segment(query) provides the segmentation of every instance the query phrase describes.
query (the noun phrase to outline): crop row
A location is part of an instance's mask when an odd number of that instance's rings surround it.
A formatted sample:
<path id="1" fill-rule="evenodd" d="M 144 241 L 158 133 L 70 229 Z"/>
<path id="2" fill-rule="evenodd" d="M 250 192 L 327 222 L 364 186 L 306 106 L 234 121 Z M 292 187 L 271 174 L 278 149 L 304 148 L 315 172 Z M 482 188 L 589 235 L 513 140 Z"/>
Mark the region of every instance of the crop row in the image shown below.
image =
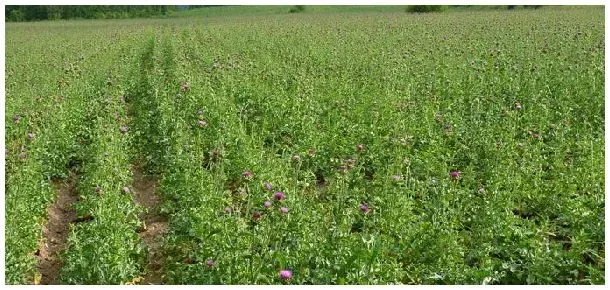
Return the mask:
<path id="1" fill-rule="evenodd" d="M 55 68 L 50 68 L 46 74 L 44 68 L 34 65 L 31 72 L 24 71 L 30 74 L 37 74 L 41 77 L 32 81 L 28 90 L 20 89 L 17 85 L 14 89 L 19 94 L 13 94 L 13 84 L 7 82 L 7 93 L 11 98 L 7 98 L 6 171 L 6 195 L 7 209 L 6 238 L 7 245 L 6 258 L 8 283 L 21 283 L 32 280 L 36 260 L 34 254 L 38 247 L 38 242 L 42 237 L 41 227 L 46 219 L 46 208 L 54 199 L 54 191 L 49 180 L 68 176 L 68 168 L 77 166 L 82 158 L 82 147 L 87 141 L 88 133 L 85 97 L 94 90 L 88 85 L 96 81 L 105 83 L 109 80 L 105 74 L 101 79 L 90 75 L 61 77 L 74 84 L 53 86 L 55 82 L 46 80 L 47 77 L 55 77 Z M 81 64 L 86 69 L 100 66 L 96 57 Z M 44 83 L 37 83 L 41 79 Z"/>
<path id="2" fill-rule="evenodd" d="M 124 97 L 129 84 L 127 72 L 133 60 L 128 44 L 123 42 L 123 53 L 111 55 L 106 61 L 112 65 L 108 73 L 114 76 L 116 80 L 113 84 L 100 83 L 95 94 L 90 95 L 86 106 L 90 113 L 92 139 L 83 162 L 78 184 L 79 200 L 76 205 L 77 215 L 90 217 L 90 221 L 79 223 L 74 226 L 67 242 L 69 248 L 61 255 L 64 262 L 61 275 L 61 282 L 71 284 L 118 284 L 130 281 L 141 274 L 147 258 L 137 231 L 143 226 L 137 216 L 144 210 L 135 204 L 131 196 L 132 165 L 132 138 L 129 128 L 130 122 Z M 107 71 L 97 70 L 102 75 L 106 75 Z"/>
<path id="3" fill-rule="evenodd" d="M 31 283 L 39 275 L 35 269 L 39 247 L 63 241 L 45 241 L 42 236 L 42 228 L 47 222 L 47 207 L 56 199 L 60 190 L 52 185 L 67 177 L 70 170 L 83 180 L 77 180 L 79 197 L 78 214 L 95 217 L 93 224 L 108 227 L 108 224 L 116 224 L 112 235 L 108 235 L 108 231 L 101 232 L 85 224 L 79 224 L 70 239 L 71 249 L 67 257 L 60 258 L 67 261 L 66 272 L 63 282 L 123 281 L 109 275 L 111 280 L 99 280 L 99 272 L 108 271 L 107 265 L 99 264 L 100 271 L 90 271 L 89 266 L 98 263 L 100 255 L 93 255 L 86 250 L 79 252 L 77 247 L 92 246 L 99 249 L 100 238 L 111 239 L 120 237 L 117 220 L 127 220 L 125 226 L 132 227 L 137 220 L 124 219 L 116 213 L 134 206 L 115 207 L 111 200 L 92 202 L 90 195 L 96 186 L 126 184 L 131 156 L 120 148 L 128 148 L 129 142 L 107 134 L 112 126 L 118 133 L 119 127 L 114 113 L 122 115 L 124 120 L 125 113 L 118 110 L 109 111 L 114 101 L 120 97 L 122 77 L 120 70 L 110 68 L 119 63 L 118 58 L 129 55 L 125 45 L 100 46 L 93 42 L 83 42 L 84 46 L 73 47 L 83 52 L 76 60 L 64 55 L 58 60 L 53 47 L 48 55 L 40 51 L 44 58 L 52 56 L 58 63 L 69 62 L 71 68 L 64 71 L 54 63 L 43 68 L 46 58 L 41 64 L 33 63 L 28 66 L 30 60 L 17 58 L 12 60 L 21 61 L 24 68 L 12 68 L 17 72 L 40 76 L 27 85 L 35 89 L 26 96 L 20 96 L 28 91 L 20 87 L 24 82 L 7 82 L 7 90 L 10 94 L 7 104 L 7 168 L 7 186 L 6 263 L 7 283 Z M 111 164 L 99 164 L 105 158 L 104 154 L 113 154 Z M 129 42 L 123 37 L 129 33 L 114 37 L 117 44 Z M 105 250 L 121 252 L 124 246 L 118 243 L 117 248 L 109 247 Z M 118 202 L 131 201 L 128 195 L 113 201 Z M 91 212 L 97 206 L 97 210 L 107 208 L 110 212 Z M 44 40 L 52 47 L 55 39 Z M 80 73 L 69 73 L 73 69 L 78 69 Z M 141 251 L 137 243 L 133 248 Z M 89 260 L 87 264 L 81 264 L 82 260 Z M 81 275 L 83 271 L 93 276 Z M 25 56 L 15 51 L 16 56 Z M 127 232 L 136 235 L 135 230 Z M 125 267 L 123 261 L 119 268 Z M 120 167 L 122 172 L 115 172 Z M 89 231 L 98 232 L 92 235 Z M 62 35 L 60 40 L 68 36 Z M 65 49 L 60 45 L 57 49 Z M 111 148 L 109 152 L 102 151 Z"/>

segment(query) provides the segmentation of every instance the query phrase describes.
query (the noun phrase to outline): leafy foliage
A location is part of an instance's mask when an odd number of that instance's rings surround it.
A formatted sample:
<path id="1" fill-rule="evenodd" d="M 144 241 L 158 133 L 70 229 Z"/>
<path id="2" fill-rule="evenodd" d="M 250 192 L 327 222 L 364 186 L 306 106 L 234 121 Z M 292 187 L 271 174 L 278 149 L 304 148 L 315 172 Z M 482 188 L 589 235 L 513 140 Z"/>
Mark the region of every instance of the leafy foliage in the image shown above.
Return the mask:
<path id="1" fill-rule="evenodd" d="M 212 21 L 187 19 L 105 22 L 7 23 L 6 142 L 7 205 L 6 244 L 7 284 L 32 282 L 40 225 L 53 194 L 47 179 L 60 177 L 73 165 L 80 171 L 78 215 L 91 214 L 94 220 L 73 226 L 63 258 L 62 283 L 123 284 L 145 274 L 146 252 L 137 235 L 139 207 L 120 189 L 131 181 L 130 165 L 137 162 L 160 177 L 160 194 L 164 197 L 163 212 L 169 217 L 170 231 L 162 240 L 166 259 L 164 283 L 174 284 L 604 284 L 604 39 L 603 10 L 596 7 L 569 9 L 550 7 L 533 13 L 522 10 L 448 13 L 437 15 L 308 13 L 302 17 L 253 17 L 229 16 Z"/>
<path id="2" fill-rule="evenodd" d="M 447 7 L 446 6 L 438 5 L 410 5 L 408 6 L 407 7 L 407 12 L 416 13 L 422 13 L 437 12 L 441 12 L 447 9 Z"/>
<path id="3" fill-rule="evenodd" d="M 299 13 L 305 11 L 305 6 L 303 5 L 296 5 L 292 7 L 289 11 L 291 13 Z"/>
<path id="4" fill-rule="evenodd" d="M 64 5 L 58 6 L 48 5 L 44 6 L 38 5 L 6 5 L 5 12 L 6 21 L 30 21 L 45 20 L 68 19 L 106 19 L 129 18 L 148 17 L 165 15 L 170 11 L 175 10 L 174 6 L 165 5 L 161 6 L 143 5 L 115 5 L 111 6 L 105 5 L 98 5 L 76 6 Z"/>

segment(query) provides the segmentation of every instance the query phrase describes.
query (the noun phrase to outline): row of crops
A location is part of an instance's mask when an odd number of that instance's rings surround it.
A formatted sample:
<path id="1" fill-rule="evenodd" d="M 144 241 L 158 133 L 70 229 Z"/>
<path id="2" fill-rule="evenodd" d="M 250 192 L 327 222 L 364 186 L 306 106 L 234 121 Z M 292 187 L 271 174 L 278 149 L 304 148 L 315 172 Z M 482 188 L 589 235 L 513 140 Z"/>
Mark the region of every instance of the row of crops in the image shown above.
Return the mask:
<path id="1" fill-rule="evenodd" d="M 71 223 L 58 279 L 61 284 L 116 284 L 142 280 L 147 273 L 147 247 L 138 234 L 144 226 L 140 213 L 148 211 L 133 200 L 134 165 L 159 181 L 157 193 L 163 200 L 160 213 L 168 219 L 169 231 L 160 238 L 163 258 L 162 281 L 168 284 L 357 284 L 604 283 L 603 88 L 604 69 L 603 9 L 594 8 L 509 12 L 448 13 L 442 16 L 377 13 L 218 18 L 208 22 L 180 19 L 38 24 L 7 25 L 6 190 L 6 279 L 9 284 L 32 283 L 36 274 L 36 255 L 48 207 L 56 194 L 51 181 L 64 180 L 72 171 L 76 176 L 76 215 L 86 221 Z"/>

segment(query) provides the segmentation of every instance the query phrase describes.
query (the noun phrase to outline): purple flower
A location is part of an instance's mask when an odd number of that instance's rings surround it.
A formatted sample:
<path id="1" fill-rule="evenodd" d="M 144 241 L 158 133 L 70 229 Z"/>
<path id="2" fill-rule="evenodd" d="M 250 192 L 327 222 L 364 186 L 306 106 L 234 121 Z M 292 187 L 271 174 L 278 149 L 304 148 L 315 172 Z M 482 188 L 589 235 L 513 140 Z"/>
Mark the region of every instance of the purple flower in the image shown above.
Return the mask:
<path id="1" fill-rule="evenodd" d="M 362 144 L 358 144 L 357 147 L 357 151 L 359 152 L 363 152 L 364 150 L 364 145 Z"/>
<path id="2" fill-rule="evenodd" d="M 125 193 L 129 193 L 130 191 L 130 189 L 126 186 L 124 187 L 123 188 L 123 192 Z"/>
<path id="3" fill-rule="evenodd" d="M 229 214 L 232 213 L 232 208 L 230 207 L 225 207 L 224 211 Z"/>
<path id="4" fill-rule="evenodd" d="M 270 208 L 272 205 L 271 201 L 265 201 L 264 203 L 264 207 L 266 208 Z"/>
<path id="5" fill-rule="evenodd" d="M 122 133 L 126 133 L 128 131 L 128 127 L 126 126 L 121 126 L 120 128 L 120 132 Z"/>
<path id="6" fill-rule="evenodd" d="M 267 191 L 271 191 L 272 189 L 272 185 L 268 182 L 266 182 L 265 185 L 265 187 Z"/>
<path id="7" fill-rule="evenodd" d="M 277 192 L 274 194 L 274 198 L 279 201 L 280 201 L 286 198 L 285 194 L 282 192 Z"/>
<path id="8" fill-rule="evenodd" d="M 459 175 L 463 172 L 461 172 L 457 170 L 451 170 L 449 174 L 450 174 L 451 178 L 456 179 L 457 179 L 461 176 Z"/>
<path id="9" fill-rule="evenodd" d="M 35 134 L 31 132 L 30 131 L 27 135 L 28 139 L 32 140 L 35 136 Z"/>
<path id="10" fill-rule="evenodd" d="M 287 280 L 291 279 L 293 275 L 292 272 L 292 271 L 286 269 L 284 270 L 279 271 L 279 278 L 283 280 Z"/>
<path id="11" fill-rule="evenodd" d="M 370 208 L 365 203 L 361 203 L 359 207 L 362 212 L 364 213 L 368 213 L 370 210 Z"/>
<path id="12" fill-rule="evenodd" d="M 242 176 L 247 179 L 251 179 L 253 176 L 252 172 L 248 171 L 246 171 L 242 173 Z"/>
<path id="13" fill-rule="evenodd" d="M 208 125 L 207 121 L 203 120 L 199 120 L 198 122 L 200 126 L 200 127 L 204 127 Z"/>
<path id="14" fill-rule="evenodd" d="M 206 260 L 206 266 L 209 268 L 213 267 L 214 263 L 215 262 L 211 259 L 207 259 L 209 260 Z"/>
<path id="15" fill-rule="evenodd" d="M 282 207 L 281 206 L 280 211 L 285 214 L 288 213 L 289 209 L 286 207 Z"/>

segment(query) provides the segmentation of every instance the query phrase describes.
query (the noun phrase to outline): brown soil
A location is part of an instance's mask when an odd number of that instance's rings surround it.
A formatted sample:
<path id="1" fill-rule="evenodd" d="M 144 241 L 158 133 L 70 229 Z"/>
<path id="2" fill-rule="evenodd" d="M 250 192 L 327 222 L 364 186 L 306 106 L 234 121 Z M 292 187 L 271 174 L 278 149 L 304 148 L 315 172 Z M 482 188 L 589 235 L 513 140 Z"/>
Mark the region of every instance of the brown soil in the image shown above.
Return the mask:
<path id="1" fill-rule="evenodd" d="M 163 200 L 155 193 L 158 186 L 158 180 L 153 176 L 144 175 L 138 167 L 134 166 L 132 170 L 133 174 L 133 179 L 132 183 L 133 189 L 133 195 L 135 202 L 147 210 L 139 217 L 143 221 L 144 226 L 139 233 L 140 237 L 146 245 L 148 249 L 148 259 L 147 272 L 143 279 L 143 284 L 162 284 L 162 277 L 164 261 L 164 256 L 161 251 L 162 242 L 160 238 L 168 231 L 168 224 L 167 220 L 160 212 L 160 206 Z"/>
<path id="2" fill-rule="evenodd" d="M 48 222 L 43 228 L 43 239 L 39 244 L 39 248 L 37 255 L 39 260 L 37 268 L 41 275 L 40 284 L 51 285 L 59 284 L 58 276 L 63 264 L 58 256 L 60 252 L 66 249 L 67 245 L 66 241 L 69 233 L 69 224 L 76 219 L 76 212 L 72 205 L 78 200 L 78 195 L 76 189 L 76 173 L 70 172 L 67 180 L 53 182 L 53 186 L 57 189 L 57 197 L 54 203 L 47 209 L 48 217 Z"/>

